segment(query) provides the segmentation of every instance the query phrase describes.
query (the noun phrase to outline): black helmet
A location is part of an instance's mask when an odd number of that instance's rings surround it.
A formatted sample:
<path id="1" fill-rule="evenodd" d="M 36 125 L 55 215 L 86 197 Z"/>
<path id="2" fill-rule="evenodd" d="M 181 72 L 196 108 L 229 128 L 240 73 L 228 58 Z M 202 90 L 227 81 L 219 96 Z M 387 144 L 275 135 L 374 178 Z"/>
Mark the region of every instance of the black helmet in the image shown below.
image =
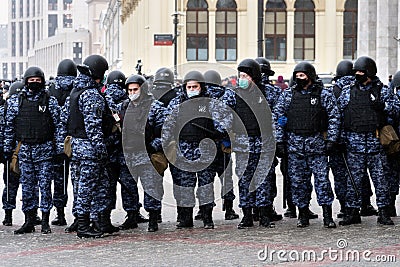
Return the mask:
<path id="1" fill-rule="evenodd" d="M 174 75 L 172 71 L 168 68 L 167 68 L 164 67 L 157 70 L 154 77 L 154 83 L 158 83 L 173 84 L 174 82 Z"/>
<path id="2" fill-rule="evenodd" d="M 276 73 L 275 72 L 271 70 L 270 62 L 266 59 L 263 57 L 258 57 L 254 60 L 258 62 L 261 68 L 261 72 L 267 75 L 268 76 L 272 76 Z"/>
<path id="3" fill-rule="evenodd" d="M 304 62 L 301 62 L 296 65 L 293 72 L 293 76 L 294 78 L 296 77 L 296 73 L 301 72 L 305 73 L 309 79 L 313 82 L 315 82 L 317 78 L 316 72 L 314 66 L 308 62 Z"/>
<path id="4" fill-rule="evenodd" d="M 27 69 L 24 74 L 24 82 L 26 86 L 28 78 L 33 77 L 40 77 L 44 86 L 45 82 L 45 77 L 44 73 L 39 67 L 33 66 Z"/>
<path id="5" fill-rule="evenodd" d="M 261 79 L 261 68 L 258 62 L 252 59 L 244 59 L 239 63 L 238 68 L 237 68 L 239 72 L 244 72 L 250 76 L 251 76 L 254 82 L 256 83 L 260 81 Z"/>
<path id="6" fill-rule="evenodd" d="M 393 77 L 391 84 L 392 89 L 393 88 L 396 88 L 400 86 L 400 71 L 397 71 Z"/>
<path id="7" fill-rule="evenodd" d="M 355 61 L 353 69 L 355 71 L 361 71 L 365 73 L 368 77 L 372 77 L 376 76 L 377 70 L 376 64 L 374 60 L 372 58 L 365 56 L 361 56 Z"/>
<path id="8" fill-rule="evenodd" d="M 108 65 L 107 60 L 103 57 L 99 55 L 89 55 L 84 61 L 82 65 L 78 65 L 77 67 L 78 69 L 81 73 L 91 77 L 94 79 L 103 79 L 104 75 L 104 74 L 108 69 Z"/>
<path id="9" fill-rule="evenodd" d="M 126 87 L 130 84 L 133 83 L 137 83 L 141 86 L 142 84 L 146 82 L 146 79 L 141 75 L 136 74 L 132 75 L 126 79 L 125 83 L 125 87 Z"/>
<path id="10" fill-rule="evenodd" d="M 202 73 L 194 70 L 195 71 L 190 71 L 185 75 L 183 80 L 183 84 L 185 84 L 189 81 L 196 81 L 200 83 L 204 83 L 205 81 L 205 79 Z"/>
<path id="11" fill-rule="evenodd" d="M 77 67 L 75 63 L 70 59 L 64 59 L 59 63 L 57 71 L 57 76 L 72 76 L 76 77 L 77 75 Z"/>
<path id="12" fill-rule="evenodd" d="M 126 79 L 125 75 L 120 71 L 116 70 L 115 70 L 111 72 L 110 72 L 107 77 L 106 84 L 116 84 L 122 87 L 124 87 Z"/>
<path id="13" fill-rule="evenodd" d="M 20 82 L 21 81 L 17 81 L 13 83 L 12 83 L 10 87 L 8 92 L 9 96 L 19 93 L 20 90 L 24 87 L 24 83 Z"/>
<path id="14" fill-rule="evenodd" d="M 220 74 L 217 71 L 213 70 L 209 70 L 204 73 L 204 78 L 206 83 L 211 84 L 217 85 L 221 85 L 221 78 Z"/>
<path id="15" fill-rule="evenodd" d="M 353 64 L 351 61 L 347 60 L 343 60 L 339 62 L 336 69 L 336 77 L 339 77 L 350 76 L 354 74 L 353 69 Z"/>

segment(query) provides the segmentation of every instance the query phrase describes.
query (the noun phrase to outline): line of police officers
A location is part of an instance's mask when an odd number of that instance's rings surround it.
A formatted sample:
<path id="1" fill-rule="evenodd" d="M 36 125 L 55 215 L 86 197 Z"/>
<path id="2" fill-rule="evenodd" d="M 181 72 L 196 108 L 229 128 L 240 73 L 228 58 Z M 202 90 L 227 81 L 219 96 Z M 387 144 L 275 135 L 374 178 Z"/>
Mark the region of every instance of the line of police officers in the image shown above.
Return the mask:
<path id="1" fill-rule="evenodd" d="M 398 131 L 400 108 L 400 102 L 395 92 L 400 85 L 400 72 L 395 75 L 390 87 L 383 84 L 376 75 L 376 64 L 370 57 L 360 57 L 355 62 L 343 61 L 338 64 L 336 82 L 334 88 L 326 88 L 319 82 L 314 68 L 308 61 L 297 64 L 293 73 L 293 84 L 282 92 L 280 88 L 272 85 L 268 78 L 274 74 L 266 58 L 244 59 L 238 66 L 239 78 L 237 88 L 223 88 L 219 73 L 213 69 L 203 74 L 193 69 L 185 75 L 182 86 L 175 87 L 172 70 L 160 68 L 151 83 L 139 74 L 127 78 L 120 70 L 108 73 L 104 94 L 102 90 L 104 73 L 108 70 L 108 62 L 100 55 L 90 55 L 78 67 L 69 58 L 60 62 L 55 80 L 46 90 L 44 72 L 38 67 L 29 67 L 24 74 L 24 80 L 11 85 L 8 99 L 0 103 L 2 160 L 7 167 L 4 172 L 3 208 L 5 212 L 4 225 L 12 225 L 12 213 L 19 184 L 22 188 L 22 210 L 25 215 L 25 222 L 14 234 L 33 233 L 38 222 L 37 209 L 42 210 L 41 233 L 51 233 L 49 218 L 51 207 L 56 206 L 57 216 L 52 225 L 66 225 L 64 210 L 67 203 L 67 186 L 69 173 L 73 187 L 73 202 L 72 213 L 75 219 L 65 232 L 77 232 L 78 237 L 99 237 L 104 234 L 137 228 L 140 221 L 140 206 L 137 183 L 140 178 L 144 191 L 144 207 L 149 213 L 148 232 L 157 231 L 161 216 L 164 170 L 169 166 L 174 184 L 173 192 L 177 205 L 177 228 L 193 228 L 193 210 L 197 197 L 200 208 L 196 219 L 202 219 L 206 229 L 213 229 L 214 181 L 216 173 L 221 181 L 221 194 L 226 221 L 239 218 L 233 209 L 232 152 L 235 153 L 236 167 L 235 171 L 239 178 L 239 206 L 244 213 L 238 229 L 252 227 L 257 220 L 262 227 L 275 227 L 273 222 L 283 218 L 274 211 L 273 203 L 277 193 L 275 168 L 281 158 L 281 168 L 285 181 L 284 195 L 288 205 L 285 216 L 296 217 L 296 206 L 299 212 L 297 227 L 309 226 L 309 219 L 319 217 L 309 210 L 312 189 L 311 178 L 313 174 L 318 204 L 322 207 L 324 227 L 336 228 L 332 215 L 333 190 L 329 178 L 329 168 L 333 171 L 336 196 L 341 204 L 340 225 L 362 223 L 360 215 L 372 215 L 376 213 L 369 201 L 372 194 L 369 176 L 374 184 L 378 209 L 378 223 L 392 226 L 391 216 L 396 216 L 395 202 L 399 186 L 398 158 L 396 153 L 387 156 L 379 139 L 379 130 L 390 123 Z M 117 228 L 111 224 L 111 212 L 115 207 L 117 181 L 121 184 L 122 205 L 127 214 L 125 222 Z M 17 152 L 21 174 L 13 173 L 8 166 Z M 208 138 L 214 142 L 202 142 Z M 54 180 L 54 192 L 50 191 Z"/>

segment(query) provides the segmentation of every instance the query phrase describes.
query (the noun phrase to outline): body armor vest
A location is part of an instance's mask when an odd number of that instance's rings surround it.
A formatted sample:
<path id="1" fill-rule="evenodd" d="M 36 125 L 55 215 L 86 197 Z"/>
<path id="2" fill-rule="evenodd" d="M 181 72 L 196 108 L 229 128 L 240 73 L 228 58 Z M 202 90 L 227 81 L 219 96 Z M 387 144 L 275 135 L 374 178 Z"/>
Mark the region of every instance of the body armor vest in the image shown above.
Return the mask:
<path id="1" fill-rule="evenodd" d="M 87 136 L 84 123 L 84 119 L 83 115 L 79 109 L 79 98 L 82 93 L 88 89 L 75 89 L 75 88 L 71 91 L 70 98 L 70 114 L 67 126 L 68 134 L 74 137 L 85 139 L 87 139 Z M 104 137 L 109 137 L 112 133 L 113 126 L 115 125 L 115 119 L 114 119 L 111 111 L 108 106 L 104 98 L 105 105 L 105 109 L 102 115 L 102 130 Z"/>
<path id="2" fill-rule="evenodd" d="M 322 87 L 317 87 L 319 88 L 314 88 L 312 92 L 308 94 L 303 94 L 297 91 L 298 90 L 293 90 L 292 98 L 287 114 L 287 120 L 286 131 L 298 134 L 309 135 L 314 133 L 327 131 L 328 125 L 328 119 L 327 114 L 325 110 L 322 106 L 321 99 L 321 95 Z"/>
<path id="3" fill-rule="evenodd" d="M 385 116 L 383 111 L 378 111 L 373 109 L 370 97 L 372 91 L 363 91 L 358 88 L 358 85 L 353 85 L 350 90 L 350 100 L 348 105 L 344 110 L 344 129 L 348 131 L 359 132 L 359 133 L 366 132 L 374 132 L 385 124 Z M 376 94 L 380 99 L 380 87 L 379 90 Z"/>
<path id="4" fill-rule="evenodd" d="M 53 120 L 51 114 L 49 110 L 49 100 L 50 96 L 46 93 L 42 93 L 38 101 L 32 101 L 28 100 L 24 95 L 20 95 L 19 101 L 19 112 L 17 116 L 15 121 L 16 137 L 17 141 L 22 141 L 22 142 L 35 144 L 36 143 L 42 143 L 53 140 L 54 136 L 55 129 Z"/>

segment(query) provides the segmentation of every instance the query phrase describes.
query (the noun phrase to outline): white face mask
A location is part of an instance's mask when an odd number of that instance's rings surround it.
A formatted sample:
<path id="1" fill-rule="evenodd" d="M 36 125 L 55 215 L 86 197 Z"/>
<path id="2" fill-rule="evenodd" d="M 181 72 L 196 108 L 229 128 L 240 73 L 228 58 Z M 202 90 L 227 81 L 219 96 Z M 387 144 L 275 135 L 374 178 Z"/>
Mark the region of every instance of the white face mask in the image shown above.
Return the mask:
<path id="1" fill-rule="evenodd" d="M 189 98 L 196 96 L 200 94 L 200 91 L 187 91 L 187 94 Z"/>
<path id="2" fill-rule="evenodd" d="M 139 98 L 140 94 L 141 93 L 137 93 L 129 95 L 130 100 L 133 101 L 137 100 Z"/>

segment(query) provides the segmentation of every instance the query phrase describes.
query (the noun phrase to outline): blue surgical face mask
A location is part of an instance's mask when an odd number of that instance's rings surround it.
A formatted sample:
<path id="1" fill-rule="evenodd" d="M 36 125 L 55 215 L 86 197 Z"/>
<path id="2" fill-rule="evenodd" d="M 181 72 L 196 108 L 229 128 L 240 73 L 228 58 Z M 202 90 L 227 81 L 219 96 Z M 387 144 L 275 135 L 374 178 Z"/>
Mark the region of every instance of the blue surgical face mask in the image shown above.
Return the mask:
<path id="1" fill-rule="evenodd" d="M 200 91 L 187 91 L 187 94 L 189 98 L 196 96 L 198 96 L 200 93 Z"/>
<path id="2" fill-rule="evenodd" d="M 243 89 L 247 89 L 249 86 L 249 80 L 241 78 L 239 78 L 239 87 Z"/>

